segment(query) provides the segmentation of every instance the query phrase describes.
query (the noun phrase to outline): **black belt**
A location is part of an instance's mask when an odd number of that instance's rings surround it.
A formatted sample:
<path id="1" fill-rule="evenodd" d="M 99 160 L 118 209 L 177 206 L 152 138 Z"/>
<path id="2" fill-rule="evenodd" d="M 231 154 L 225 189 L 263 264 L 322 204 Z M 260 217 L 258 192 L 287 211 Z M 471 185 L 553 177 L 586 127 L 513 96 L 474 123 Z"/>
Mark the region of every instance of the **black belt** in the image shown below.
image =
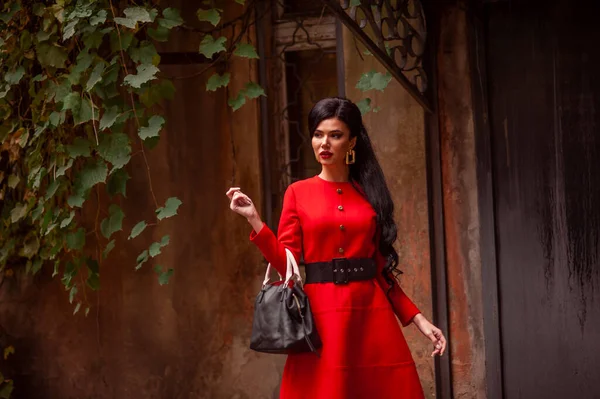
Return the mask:
<path id="1" fill-rule="evenodd" d="M 332 282 L 335 284 L 345 284 L 352 281 L 370 280 L 376 276 L 376 265 L 374 260 L 370 258 L 336 258 L 328 262 L 321 262 L 309 263 L 305 265 L 306 276 L 305 283 L 321 283 Z"/>

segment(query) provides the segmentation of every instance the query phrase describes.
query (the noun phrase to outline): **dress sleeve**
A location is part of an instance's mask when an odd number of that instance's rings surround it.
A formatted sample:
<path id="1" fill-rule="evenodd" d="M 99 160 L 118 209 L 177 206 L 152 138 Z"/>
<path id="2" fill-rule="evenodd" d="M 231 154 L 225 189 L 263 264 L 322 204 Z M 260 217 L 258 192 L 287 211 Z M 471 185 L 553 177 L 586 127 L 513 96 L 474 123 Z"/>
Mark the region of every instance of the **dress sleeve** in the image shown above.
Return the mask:
<path id="1" fill-rule="evenodd" d="M 404 292 L 394 277 L 392 277 L 393 283 L 391 289 L 388 283 L 382 273 L 386 263 L 386 259 L 381 254 L 377 246 L 375 258 L 377 269 L 377 274 L 376 279 L 379 285 L 387 296 L 397 317 L 398 317 L 403 326 L 407 326 L 420 311 L 417 307 Z"/>
<path id="2" fill-rule="evenodd" d="M 285 248 L 288 248 L 294 255 L 297 262 L 299 262 L 302 246 L 302 233 L 296 205 L 296 199 L 293 187 L 289 186 L 285 192 L 282 211 L 280 219 L 277 238 L 267 225 L 263 223 L 262 229 L 257 233 L 253 230 L 250 235 L 250 239 L 259 249 L 270 264 L 284 277 L 287 265 Z"/>

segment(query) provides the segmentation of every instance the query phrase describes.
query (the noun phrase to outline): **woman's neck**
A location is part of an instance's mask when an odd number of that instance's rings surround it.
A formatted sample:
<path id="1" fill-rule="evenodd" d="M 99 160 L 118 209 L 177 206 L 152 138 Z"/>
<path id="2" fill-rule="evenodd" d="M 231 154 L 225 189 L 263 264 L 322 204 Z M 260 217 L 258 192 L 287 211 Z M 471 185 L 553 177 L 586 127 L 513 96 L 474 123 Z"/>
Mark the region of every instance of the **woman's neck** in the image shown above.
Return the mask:
<path id="1" fill-rule="evenodd" d="M 336 182 L 349 182 L 349 169 L 348 165 L 344 165 L 341 167 L 323 165 L 321 173 L 320 172 L 319 177 L 327 181 Z"/>

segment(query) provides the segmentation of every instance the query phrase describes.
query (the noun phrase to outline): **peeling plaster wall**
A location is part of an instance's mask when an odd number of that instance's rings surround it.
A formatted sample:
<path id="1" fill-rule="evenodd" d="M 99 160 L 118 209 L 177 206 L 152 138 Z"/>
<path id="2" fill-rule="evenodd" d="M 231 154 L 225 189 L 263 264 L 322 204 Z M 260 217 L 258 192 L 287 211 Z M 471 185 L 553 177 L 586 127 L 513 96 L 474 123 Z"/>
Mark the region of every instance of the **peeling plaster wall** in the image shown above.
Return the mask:
<path id="1" fill-rule="evenodd" d="M 407 294 L 417 305 L 428 319 L 432 321 L 432 304 L 427 194 L 425 143 L 424 128 L 424 111 L 396 81 L 392 80 L 384 92 L 372 91 L 364 94 L 355 87 L 361 75 L 373 69 L 384 73 L 384 67 L 372 56 L 361 56 L 364 47 L 356 42 L 348 30 L 344 28 L 344 56 L 347 97 L 356 102 L 365 97 L 371 98 L 373 107 L 382 107 L 377 113 L 370 112 L 363 117 L 365 125 L 373 142 L 379 161 L 384 171 L 395 205 L 395 216 L 398 227 L 398 240 L 396 245 L 400 258 L 400 268 L 404 273 L 400 278 L 400 283 Z M 430 356 L 432 350 L 430 341 L 421 334 L 415 326 L 411 325 L 403 330 L 412 352 L 426 397 L 431 398 L 435 397 L 435 377 L 433 360 Z"/>
<path id="2" fill-rule="evenodd" d="M 248 349 L 254 298 L 260 287 L 265 266 L 259 251 L 247 240 L 251 228 L 241 216 L 231 213 L 225 193 L 233 178 L 261 206 L 258 102 L 253 101 L 234 113 L 227 105 L 228 92 L 205 93 L 205 84 L 211 72 L 196 77 L 175 80 L 176 98 L 163 108 L 168 123 L 157 148 L 146 151 L 151 172 L 153 189 L 160 207 L 169 196 L 178 196 L 183 202 L 178 215 L 146 230 L 140 237 L 130 241 L 126 239 L 132 227 L 142 219 L 151 220 L 156 207 L 149 190 L 146 167 L 141 154 L 135 155 L 128 170 L 133 177 L 127 188 L 127 197 L 116 200 L 126 213 L 122 232 L 117 233 L 117 246 L 101 266 L 101 291 L 87 294 L 91 309 L 89 316 L 72 315 L 73 309 L 59 280 L 51 278 L 52 270 L 44 270 L 34 278 L 17 273 L 5 281 L 0 291 L 0 323 L 17 352 L 8 359 L 6 376 L 15 379 L 14 399 L 169 398 L 276 398 L 285 357 L 256 354 Z M 237 59 L 231 66 L 233 79 L 229 89 L 234 94 L 251 78 L 257 75 L 255 62 Z M 134 271 L 136 257 L 154 241 L 158 241 L 167 233 L 172 242 L 161 254 L 138 271 Z M 166 76 L 189 76 L 202 69 L 202 65 L 160 66 Z M 175 272 L 168 285 L 160 287 L 152 267 L 156 264 L 174 268 Z M 171 51 L 197 51 L 195 39 L 174 37 Z M 92 227 L 96 209 L 96 199 L 92 199 L 84 220 Z M 108 201 L 102 193 L 101 203 Z M 136 142 L 134 152 L 140 151 Z"/>
<path id="3" fill-rule="evenodd" d="M 443 196 L 445 226 L 449 319 L 450 327 L 449 336 L 451 347 L 451 368 L 454 398 L 485 398 L 485 363 L 483 321 L 479 218 L 477 190 L 475 134 L 469 62 L 466 12 L 464 8 L 449 6 L 441 14 L 439 30 L 437 62 Z"/>

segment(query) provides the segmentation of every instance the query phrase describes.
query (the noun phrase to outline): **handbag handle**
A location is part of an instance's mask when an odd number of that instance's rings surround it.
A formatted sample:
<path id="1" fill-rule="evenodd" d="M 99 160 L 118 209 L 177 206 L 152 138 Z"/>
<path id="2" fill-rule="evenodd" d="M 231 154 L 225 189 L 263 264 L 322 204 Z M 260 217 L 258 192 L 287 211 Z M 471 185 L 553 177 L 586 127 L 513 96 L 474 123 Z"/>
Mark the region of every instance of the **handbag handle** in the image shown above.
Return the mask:
<path id="1" fill-rule="evenodd" d="M 291 251 L 287 248 L 285 248 L 286 254 L 286 279 L 284 285 L 288 284 L 290 279 L 295 278 L 299 283 L 302 287 L 302 280 L 297 263 L 294 256 Z M 269 283 L 271 270 L 272 268 L 271 263 L 269 263 L 266 271 L 265 276 L 263 283 L 263 287 Z M 278 273 L 280 280 L 282 280 L 282 276 Z"/>

